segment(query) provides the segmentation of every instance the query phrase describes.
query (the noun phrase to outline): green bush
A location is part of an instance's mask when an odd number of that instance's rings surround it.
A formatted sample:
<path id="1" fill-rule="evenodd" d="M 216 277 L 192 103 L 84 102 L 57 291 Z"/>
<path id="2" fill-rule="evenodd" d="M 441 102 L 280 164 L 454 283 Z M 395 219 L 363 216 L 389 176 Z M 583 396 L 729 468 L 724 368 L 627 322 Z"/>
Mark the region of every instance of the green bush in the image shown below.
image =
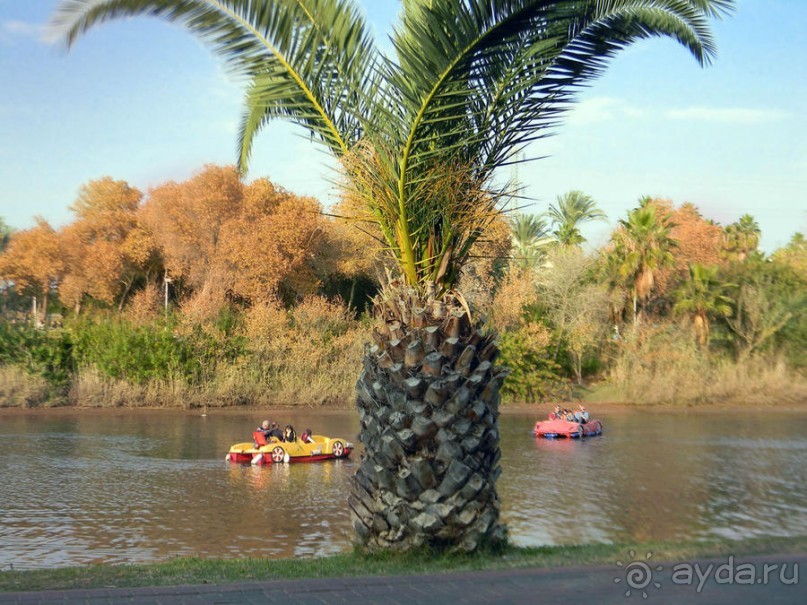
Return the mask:
<path id="1" fill-rule="evenodd" d="M 61 330 L 47 331 L 36 329 L 28 324 L 13 324 L 3 320 L 0 324 L 0 363 L 23 366 L 30 374 L 42 376 L 50 383 L 57 386 L 67 385 L 74 369 L 73 344 L 69 336 Z"/>
<path id="2" fill-rule="evenodd" d="M 499 345 L 501 354 L 499 363 L 509 368 L 511 372 L 503 385 L 502 391 L 507 398 L 522 402 L 535 402 L 549 400 L 562 394 L 568 395 L 568 381 L 563 378 L 563 368 L 555 362 L 550 352 L 550 336 L 546 328 L 529 326 L 500 335 Z"/>
<path id="3" fill-rule="evenodd" d="M 68 327 L 73 339 L 76 364 L 85 367 L 93 367 L 110 378 L 127 380 L 137 384 L 142 384 L 150 380 L 174 379 L 180 378 L 195 382 L 201 375 L 204 355 L 200 355 L 192 338 L 176 335 L 168 322 L 149 325 L 136 325 L 120 320 L 97 321 L 80 321 Z"/>

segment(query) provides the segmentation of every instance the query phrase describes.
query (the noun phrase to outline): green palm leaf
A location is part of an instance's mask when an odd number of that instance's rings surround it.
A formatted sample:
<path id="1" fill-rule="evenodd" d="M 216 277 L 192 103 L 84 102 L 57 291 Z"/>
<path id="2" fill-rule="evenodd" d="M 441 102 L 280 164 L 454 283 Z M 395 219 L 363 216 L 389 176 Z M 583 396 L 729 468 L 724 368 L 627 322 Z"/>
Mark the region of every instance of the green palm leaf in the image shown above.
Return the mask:
<path id="1" fill-rule="evenodd" d="M 366 100 L 366 83 L 377 81 L 375 64 L 379 55 L 353 2 L 338 0 L 277 0 L 270 2 L 249 0 L 64 0 L 51 24 L 63 37 L 69 47 L 91 27 L 112 19 L 142 15 L 159 17 L 183 26 L 213 46 L 214 50 L 223 57 L 236 74 L 250 79 L 247 114 L 243 121 L 239 142 L 241 167 L 246 168 L 255 134 L 270 118 L 285 117 L 307 128 L 339 156 L 361 137 L 367 103 L 350 101 L 360 99 Z"/>

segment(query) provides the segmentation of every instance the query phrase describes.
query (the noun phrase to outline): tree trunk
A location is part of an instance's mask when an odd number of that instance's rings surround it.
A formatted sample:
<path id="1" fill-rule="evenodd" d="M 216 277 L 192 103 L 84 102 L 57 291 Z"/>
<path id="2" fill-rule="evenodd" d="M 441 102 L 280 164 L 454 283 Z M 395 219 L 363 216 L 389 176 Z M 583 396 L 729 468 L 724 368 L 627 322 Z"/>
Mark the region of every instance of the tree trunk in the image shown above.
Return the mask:
<path id="1" fill-rule="evenodd" d="M 43 328 L 47 328 L 47 323 L 48 301 L 48 287 L 44 285 L 43 290 L 42 303 L 41 307 L 42 311 L 42 317 L 41 324 Z"/>
<path id="2" fill-rule="evenodd" d="M 122 312 L 124 306 L 129 293 L 134 282 L 134 278 L 124 281 L 125 287 L 120 299 L 118 306 L 118 313 Z"/>
<path id="3" fill-rule="evenodd" d="M 364 367 L 357 384 L 357 399 L 364 455 L 353 479 L 349 506 L 359 545 L 370 551 L 387 549 L 404 550 L 425 546 L 470 552 L 482 544 L 504 543 L 507 528 L 499 522 L 500 505 L 495 485 L 501 471 L 498 421 L 499 389 L 508 371 L 494 365 L 498 352 L 494 334 L 483 334 L 481 322 L 472 323 L 460 300 L 449 295 L 441 300 L 394 283 L 380 293 L 374 302 L 378 325 L 373 334 L 375 345 L 367 347 L 363 361 Z"/>
<path id="4" fill-rule="evenodd" d="M 354 298 L 356 286 L 356 277 L 355 275 L 352 279 L 348 303 L 347 305 L 348 309 L 352 309 Z"/>

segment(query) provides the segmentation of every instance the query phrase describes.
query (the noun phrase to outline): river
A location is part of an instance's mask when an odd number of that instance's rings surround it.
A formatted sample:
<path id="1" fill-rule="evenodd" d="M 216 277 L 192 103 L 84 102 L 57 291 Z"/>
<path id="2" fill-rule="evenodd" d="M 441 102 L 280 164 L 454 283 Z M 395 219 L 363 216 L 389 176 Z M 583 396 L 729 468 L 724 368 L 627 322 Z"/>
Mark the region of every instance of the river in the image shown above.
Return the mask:
<path id="1" fill-rule="evenodd" d="M 105 563 L 164 561 L 176 556 L 225 557 L 301 557 L 325 555 L 350 549 L 351 531 L 346 502 L 349 482 L 360 457 L 322 463 L 254 467 L 229 464 L 223 459 L 231 443 L 249 440 L 251 430 L 266 416 L 297 428 L 356 440 L 359 420 L 354 412 L 306 409 L 277 412 L 211 410 L 205 417 L 197 412 L 102 410 L 0 411 L 0 570 Z M 807 535 L 807 414 L 746 412 L 705 413 L 614 410 L 600 415 L 605 435 L 580 442 L 535 440 L 530 433 L 536 414 L 507 412 L 500 417 L 503 471 L 498 487 L 512 542 L 523 546 L 642 540 L 676 540 Z"/>

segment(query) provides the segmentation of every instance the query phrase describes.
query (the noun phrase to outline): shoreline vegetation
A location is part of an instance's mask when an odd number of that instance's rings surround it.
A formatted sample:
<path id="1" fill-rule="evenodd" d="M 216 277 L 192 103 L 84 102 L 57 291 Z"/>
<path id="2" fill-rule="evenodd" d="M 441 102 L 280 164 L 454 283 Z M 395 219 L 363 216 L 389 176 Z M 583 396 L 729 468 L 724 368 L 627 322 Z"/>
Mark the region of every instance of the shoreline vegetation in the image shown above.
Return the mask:
<path id="1" fill-rule="evenodd" d="M 245 184 L 234 167 L 207 166 L 186 182 L 161 184 L 145 194 L 108 176 L 86 184 L 72 207 L 74 221 L 58 231 L 40 219 L 32 230 L 15 231 L 0 223 L 0 408 L 105 407 L 115 408 L 353 407 L 365 347 L 373 343 L 372 302 L 390 270 L 388 255 L 358 201 L 346 196 L 325 213 L 317 201 L 287 192 L 264 178 Z M 606 217 L 591 198 L 575 190 L 564 195 L 542 215 L 504 213 L 494 217 L 472 249 L 457 286 L 468 303 L 467 312 L 498 334 L 499 364 L 511 370 L 501 389 L 503 405 L 557 401 L 615 402 L 638 406 L 792 406 L 807 403 L 807 243 L 801 233 L 769 256 L 757 250 L 761 230 L 748 214 L 724 227 L 706 217 L 692 204 L 677 206 L 665 199 L 642 198 L 601 248 L 584 252 L 580 224 Z M 218 216 L 214 230 L 205 217 Z"/>
<path id="2" fill-rule="evenodd" d="M 0 570 L 0 592 L 79 589 L 211 584 L 272 580 L 432 573 L 539 567 L 554 568 L 577 566 L 616 565 L 618 560 L 626 560 L 630 552 L 651 553 L 654 563 L 687 562 L 706 558 L 799 554 L 807 552 L 807 537 L 772 537 L 735 540 L 671 542 L 631 542 L 623 544 L 603 544 L 532 547 L 506 546 L 496 551 L 479 550 L 471 554 L 454 555 L 425 551 L 419 551 L 402 554 L 388 552 L 369 555 L 357 551 L 325 557 L 306 559 L 228 559 L 178 558 L 162 563 L 139 565 L 92 565 L 76 567 L 20 571 L 6 567 Z"/>

